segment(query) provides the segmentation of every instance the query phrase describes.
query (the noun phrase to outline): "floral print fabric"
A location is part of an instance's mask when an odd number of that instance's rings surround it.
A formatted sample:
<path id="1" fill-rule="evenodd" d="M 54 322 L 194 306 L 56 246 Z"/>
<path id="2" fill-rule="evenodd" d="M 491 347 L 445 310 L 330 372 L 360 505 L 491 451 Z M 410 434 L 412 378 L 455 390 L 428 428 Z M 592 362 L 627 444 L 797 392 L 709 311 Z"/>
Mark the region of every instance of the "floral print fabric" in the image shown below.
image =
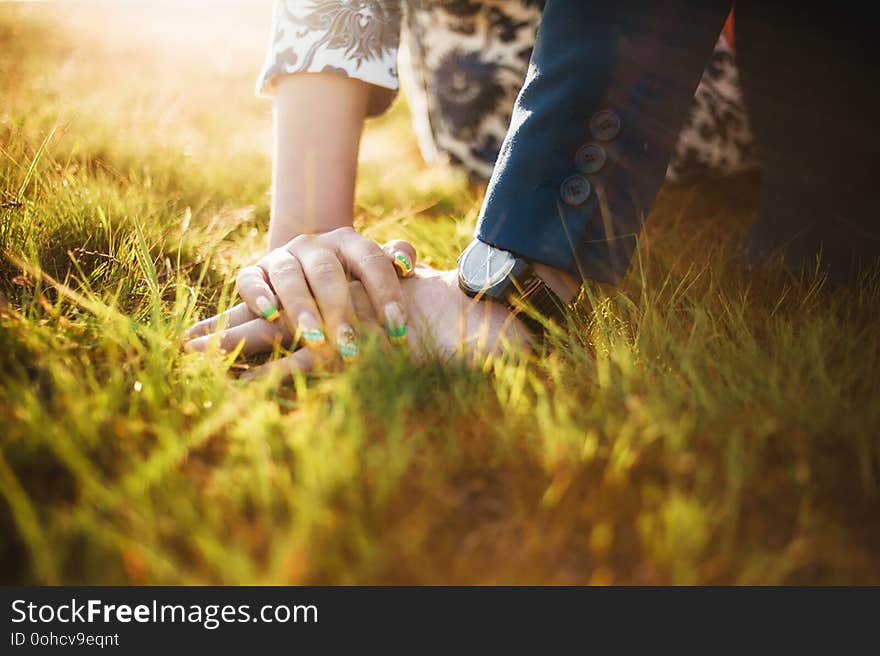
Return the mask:
<path id="1" fill-rule="evenodd" d="M 258 95 L 270 96 L 274 85 L 280 75 L 303 73 L 332 73 L 356 78 L 382 89 L 396 90 L 398 86 L 397 54 L 401 28 L 400 2 L 385 0 L 277 0 L 274 5 L 272 35 L 269 49 L 257 86 Z M 393 94 L 375 94 L 370 107 L 370 114 L 380 113 L 390 104 Z"/>
<path id="2" fill-rule="evenodd" d="M 422 153 L 429 162 L 446 160 L 462 168 L 476 181 L 488 180 L 508 127 L 511 112 L 526 73 L 545 0 L 276 0 L 271 43 L 258 84 L 259 94 L 269 95 L 279 75 L 313 72 L 330 72 L 362 80 L 376 87 L 369 108 L 371 116 L 385 110 L 399 86 L 398 61 L 404 70 L 402 78 Z M 713 65 L 707 69 L 670 165 L 669 178 L 679 179 L 722 174 L 752 166 L 751 137 L 739 93 L 731 47 L 722 35 L 716 50 L 715 62 L 723 60 L 724 66 Z M 398 53 L 401 34 L 406 47 Z"/>

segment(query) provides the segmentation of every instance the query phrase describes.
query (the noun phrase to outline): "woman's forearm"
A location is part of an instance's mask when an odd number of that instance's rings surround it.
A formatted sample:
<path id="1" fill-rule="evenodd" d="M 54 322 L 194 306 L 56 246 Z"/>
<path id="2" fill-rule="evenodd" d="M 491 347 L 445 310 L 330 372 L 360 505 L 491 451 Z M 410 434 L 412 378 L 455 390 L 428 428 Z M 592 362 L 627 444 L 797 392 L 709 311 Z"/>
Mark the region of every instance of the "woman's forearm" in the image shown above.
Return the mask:
<path id="1" fill-rule="evenodd" d="M 321 232 L 352 224 L 355 182 L 359 143 L 367 108 L 369 86 L 361 81 L 330 74 L 302 74 L 285 77 L 278 82 L 275 98 L 273 172 L 273 190 L 269 239 L 269 249 L 277 248 L 299 234 Z"/>

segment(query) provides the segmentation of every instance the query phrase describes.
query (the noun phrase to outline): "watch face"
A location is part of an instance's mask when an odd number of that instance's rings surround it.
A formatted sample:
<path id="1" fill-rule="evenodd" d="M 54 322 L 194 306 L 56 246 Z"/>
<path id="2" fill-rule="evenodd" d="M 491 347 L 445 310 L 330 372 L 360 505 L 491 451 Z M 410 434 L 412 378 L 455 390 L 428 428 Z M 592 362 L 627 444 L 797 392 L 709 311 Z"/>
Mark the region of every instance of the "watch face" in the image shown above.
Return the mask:
<path id="1" fill-rule="evenodd" d="M 506 278 L 514 268 L 516 260 L 512 254 L 506 251 L 495 248 L 475 239 L 462 254 L 459 261 L 459 277 L 469 290 L 475 293 L 486 291 Z"/>

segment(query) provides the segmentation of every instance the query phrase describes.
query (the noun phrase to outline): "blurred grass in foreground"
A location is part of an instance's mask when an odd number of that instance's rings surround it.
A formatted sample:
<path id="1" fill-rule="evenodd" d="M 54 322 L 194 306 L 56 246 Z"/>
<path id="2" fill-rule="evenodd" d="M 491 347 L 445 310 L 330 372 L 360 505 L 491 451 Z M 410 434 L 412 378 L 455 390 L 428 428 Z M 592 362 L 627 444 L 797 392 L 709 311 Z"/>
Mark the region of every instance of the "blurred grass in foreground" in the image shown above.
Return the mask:
<path id="1" fill-rule="evenodd" d="M 250 97 L 255 67 L 211 72 L 190 61 L 145 60 L 141 50 L 124 51 L 51 22 L 46 14 L 0 6 L 0 343 L 0 580 L 21 583 L 679 583 L 880 582 L 880 321 L 880 284 L 872 278 L 857 292 L 841 293 L 773 272 L 744 278 L 729 257 L 753 207 L 756 182 L 751 176 L 691 189 L 664 190 L 626 286 L 609 296 L 592 291 L 595 313 L 582 312 L 582 330 L 551 355 L 524 363 L 498 362 L 487 372 L 372 354 L 338 377 L 242 383 L 229 376 L 230 360 L 180 354 L 180 333 L 193 320 L 230 301 L 235 269 L 261 247 L 267 218 L 269 104 Z M 358 222 L 377 239 L 401 234 L 415 241 L 426 262 L 449 267 L 470 233 L 480 196 L 454 173 L 421 165 L 401 103 L 371 127 L 363 145 Z"/>

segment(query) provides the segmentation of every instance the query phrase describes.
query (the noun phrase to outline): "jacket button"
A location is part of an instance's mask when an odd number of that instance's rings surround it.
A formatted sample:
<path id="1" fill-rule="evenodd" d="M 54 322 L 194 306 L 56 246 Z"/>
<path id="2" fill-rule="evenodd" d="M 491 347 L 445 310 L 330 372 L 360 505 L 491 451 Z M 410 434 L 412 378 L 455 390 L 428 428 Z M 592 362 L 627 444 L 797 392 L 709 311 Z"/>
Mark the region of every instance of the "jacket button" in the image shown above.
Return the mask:
<path id="1" fill-rule="evenodd" d="M 596 173 L 602 169 L 606 162 L 606 152 L 602 147 L 595 144 L 585 144 L 579 148 L 575 156 L 575 162 L 577 167 L 582 173 L 589 174 Z"/>
<path id="2" fill-rule="evenodd" d="M 591 193 L 591 186 L 589 181 L 584 177 L 580 175 L 572 175 L 564 180 L 560 187 L 560 195 L 563 201 L 570 206 L 579 206 L 586 202 Z"/>
<path id="3" fill-rule="evenodd" d="M 610 110 L 602 110 L 594 115 L 590 121 L 590 131 L 594 138 L 600 141 L 611 141 L 619 134 L 621 127 L 621 121 L 619 116 L 614 112 Z"/>

